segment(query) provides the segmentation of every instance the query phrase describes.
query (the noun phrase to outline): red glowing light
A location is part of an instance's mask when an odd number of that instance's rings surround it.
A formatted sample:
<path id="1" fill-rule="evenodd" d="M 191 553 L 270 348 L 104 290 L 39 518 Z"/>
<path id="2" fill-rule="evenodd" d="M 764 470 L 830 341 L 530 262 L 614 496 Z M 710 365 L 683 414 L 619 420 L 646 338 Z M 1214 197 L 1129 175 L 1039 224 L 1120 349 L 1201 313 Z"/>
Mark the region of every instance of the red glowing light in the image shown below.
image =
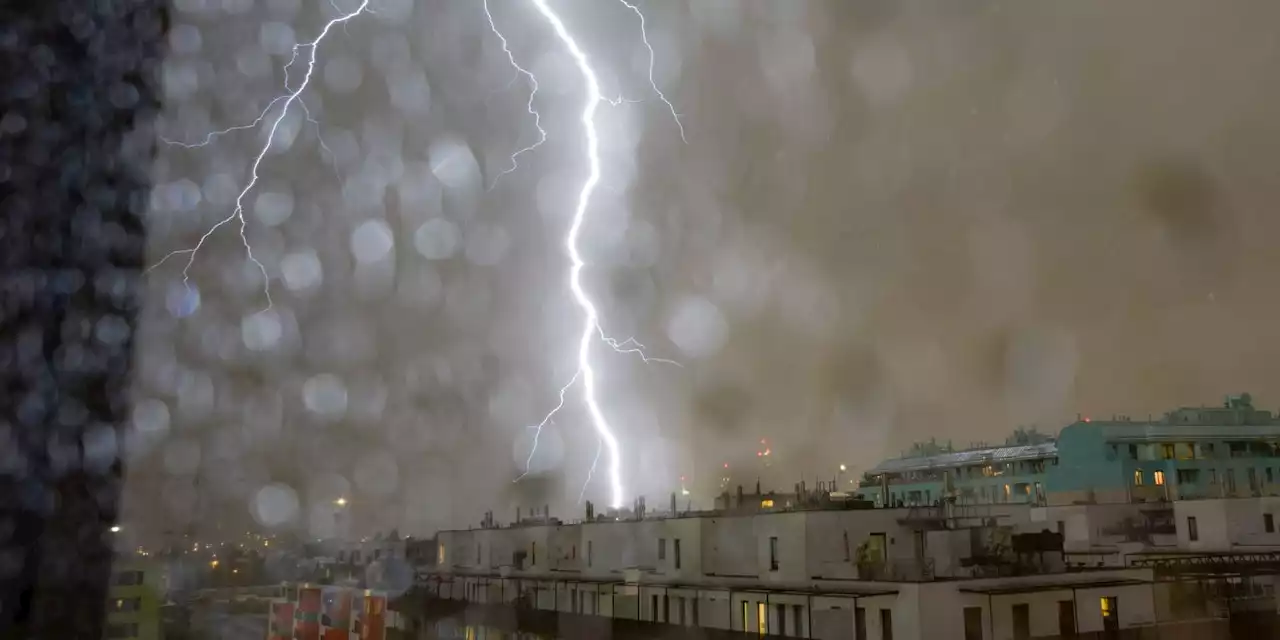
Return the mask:
<path id="1" fill-rule="evenodd" d="M 1085 417 L 1083 421 L 1087 423 L 1092 421 L 1090 417 Z"/>
<path id="2" fill-rule="evenodd" d="M 729 468 L 729 465 L 726 461 L 723 466 L 725 469 Z"/>
<path id="3" fill-rule="evenodd" d="M 757 455 L 759 457 L 763 456 L 763 452 L 758 450 Z"/>
<path id="4" fill-rule="evenodd" d="M 766 439 L 762 438 L 760 442 L 762 444 L 767 444 L 767 443 Z"/>

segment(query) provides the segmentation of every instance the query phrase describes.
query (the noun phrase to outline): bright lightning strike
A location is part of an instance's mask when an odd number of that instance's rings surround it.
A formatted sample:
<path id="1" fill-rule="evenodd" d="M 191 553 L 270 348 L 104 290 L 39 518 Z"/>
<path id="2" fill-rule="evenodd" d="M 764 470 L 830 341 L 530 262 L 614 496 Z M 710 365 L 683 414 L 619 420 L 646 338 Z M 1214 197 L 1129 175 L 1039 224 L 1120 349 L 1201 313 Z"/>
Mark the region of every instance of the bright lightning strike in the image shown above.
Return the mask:
<path id="1" fill-rule="evenodd" d="M 573 58 L 586 86 L 586 97 L 581 119 L 587 142 L 588 176 L 582 186 L 565 243 L 570 259 L 569 285 L 575 302 L 583 314 L 583 325 L 578 344 L 577 368 L 573 377 L 559 392 L 560 402 L 536 428 L 533 447 L 526 463 L 526 473 L 537 445 L 538 434 L 562 407 L 566 391 L 581 378 L 584 389 L 584 400 L 599 439 L 596 457 L 588 471 L 587 484 L 592 481 L 601 453 L 607 450 L 609 459 L 608 472 L 611 506 L 616 509 L 622 507 L 625 493 L 621 477 L 621 459 L 618 441 L 600 407 L 596 395 L 596 373 L 591 363 L 591 347 L 597 337 L 618 353 L 637 353 L 647 362 L 660 360 L 646 357 L 640 344 L 632 338 L 621 343 L 606 336 L 601 325 L 597 307 L 582 285 L 582 272 L 585 266 L 578 244 L 592 195 L 600 180 L 599 138 L 594 115 L 601 102 L 618 103 L 603 96 L 598 78 L 587 57 L 556 12 L 551 9 L 545 0 L 529 0 L 550 25 Z M 650 81 L 660 98 L 669 106 L 684 139 L 684 132 L 674 108 L 652 81 L 653 51 L 644 32 L 644 17 L 636 6 L 622 0 L 623 4 L 640 16 L 642 37 L 650 53 Z M 535 77 L 517 64 L 504 38 L 494 24 L 486 2 L 485 9 L 491 28 L 500 39 L 512 65 L 529 78 L 536 93 L 537 85 Z M 505 173 L 515 170 L 517 156 L 531 149 L 525 148 L 512 156 L 512 168 Z M 529 111 L 538 119 L 530 94 Z M 533 147 L 545 140 L 545 133 L 538 125 L 542 137 Z"/>
<path id="2" fill-rule="evenodd" d="M 489 189 L 493 188 L 501 177 L 513 172 L 518 168 L 518 160 L 521 155 L 532 152 L 546 141 L 548 135 L 541 124 L 541 116 L 534 105 L 539 86 L 536 76 L 522 66 L 517 62 L 506 38 L 497 27 L 489 7 L 488 0 L 483 0 L 483 8 L 491 31 L 498 38 L 510 64 L 517 72 L 517 78 L 522 74 L 530 83 L 530 92 L 526 106 L 527 112 L 534 118 L 534 125 L 538 132 L 539 136 L 535 142 L 513 153 L 510 157 L 510 167 L 498 174 L 490 185 Z"/>
<path id="3" fill-rule="evenodd" d="M 190 144 L 174 143 L 187 148 L 205 146 L 221 135 L 258 126 L 277 103 L 283 102 L 278 114 L 271 123 L 267 138 L 251 165 L 250 178 L 236 198 L 234 207 L 231 213 L 208 229 L 201 237 L 194 247 L 172 251 L 149 268 L 148 272 L 158 267 L 174 256 L 187 254 L 188 260 L 182 271 L 184 286 L 189 287 L 189 272 L 198 253 L 208 239 L 221 227 L 233 221 L 238 222 L 240 237 L 245 248 L 248 259 L 256 265 L 264 278 L 264 291 L 267 301 L 266 311 L 272 307 L 268 273 L 264 265 L 254 257 L 252 247 L 247 238 L 243 200 L 256 184 L 259 178 L 259 169 L 274 140 L 278 129 L 294 102 L 301 103 L 300 95 L 308 86 L 315 68 L 318 47 L 335 25 L 342 25 L 345 29 L 346 23 L 368 10 L 369 0 L 363 0 L 356 9 L 331 20 L 325 24 L 320 33 L 313 41 L 294 45 L 291 59 L 284 69 L 285 77 L 285 94 L 274 99 L 256 120 L 248 125 L 237 126 L 208 134 L 200 143 Z M 296 89 L 290 88 L 288 73 L 303 48 L 308 49 L 307 72 Z M 308 112 L 307 119 L 314 123 Z"/>

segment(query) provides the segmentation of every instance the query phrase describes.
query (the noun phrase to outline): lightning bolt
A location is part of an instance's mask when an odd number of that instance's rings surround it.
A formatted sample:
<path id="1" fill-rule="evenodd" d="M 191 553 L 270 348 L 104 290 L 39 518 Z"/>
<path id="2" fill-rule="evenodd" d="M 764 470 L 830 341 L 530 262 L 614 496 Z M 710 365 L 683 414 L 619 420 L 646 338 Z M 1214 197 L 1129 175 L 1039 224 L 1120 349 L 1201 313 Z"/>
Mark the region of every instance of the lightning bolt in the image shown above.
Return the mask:
<path id="1" fill-rule="evenodd" d="M 208 239 L 221 227 L 234 221 L 238 222 L 239 234 L 246 251 L 247 258 L 257 267 L 264 277 L 264 294 L 267 300 L 266 311 L 273 306 L 270 290 L 269 276 L 264 265 L 254 257 L 252 247 L 246 235 L 247 222 L 244 216 L 244 198 L 258 183 L 260 166 L 269 150 L 280 124 L 288 114 L 291 106 L 297 101 L 307 111 L 299 96 L 308 87 L 315 68 L 318 47 L 334 26 L 341 25 L 345 28 L 347 23 L 367 10 L 371 0 L 362 0 L 359 6 L 351 12 L 342 14 L 326 23 L 319 34 L 313 41 L 294 45 L 290 62 L 284 66 L 284 87 L 286 93 L 273 99 L 254 122 L 210 133 L 199 143 L 171 143 L 187 148 L 203 147 L 221 136 L 239 130 L 254 128 L 261 124 L 275 105 L 281 104 L 278 115 L 271 122 L 267 138 L 251 164 L 250 178 L 236 198 L 232 212 L 212 226 L 203 234 L 194 247 L 172 251 L 145 271 L 149 272 L 157 268 L 173 257 L 186 254 L 188 258 L 182 271 L 184 287 L 190 288 L 189 272 L 200 250 Z M 296 89 L 290 88 L 289 71 L 303 49 L 308 51 L 306 73 Z M 306 111 L 308 121 L 315 122 Z"/>
<path id="2" fill-rule="evenodd" d="M 632 11 L 639 18 L 639 29 L 642 41 L 648 51 L 648 79 L 651 87 L 655 93 L 668 108 L 679 130 L 681 140 L 687 144 L 685 133 L 680 117 L 675 108 L 658 86 L 654 78 L 655 52 L 648 39 L 645 16 L 636 5 L 626 0 L 617 0 Z"/>
<path id="3" fill-rule="evenodd" d="M 594 476 L 601 455 L 607 451 L 610 504 L 615 510 L 623 505 L 625 491 L 621 476 L 621 455 L 618 441 L 598 402 L 596 391 L 596 372 L 591 363 L 592 344 L 598 339 L 616 352 L 637 354 L 646 362 L 675 362 L 645 356 L 641 343 L 632 338 L 620 342 L 606 336 L 600 322 L 598 308 L 582 285 L 582 272 L 585 266 L 578 244 L 592 196 L 601 178 L 599 150 L 600 142 L 594 116 L 601 102 L 617 105 L 624 100 L 611 100 L 604 97 L 596 74 L 588 58 L 557 13 L 548 6 L 546 0 L 529 0 L 552 28 L 575 62 L 585 84 L 586 96 L 580 119 L 585 133 L 589 173 L 581 188 L 565 240 L 565 247 L 570 258 L 569 285 L 573 298 L 582 315 L 583 324 L 578 342 L 577 367 L 571 379 L 559 392 L 559 402 L 536 428 L 533 445 L 526 463 L 526 471 L 517 480 L 527 475 L 541 431 L 563 407 L 568 390 L 581 379 L 585 404 L 598 438 L 598 447 L 579 500 Z M 491 29 L 500 40 L 512 66 L 529 79 L 532 89 L 527 109 L 534 117 L 540 133 L 539 141 L 513 154 L 511 168 L 497 177 L 516 170 L 518 157 L 542 144 L 547 137 L 533 104 L 538 85 L 535 77 L 517 63 L 505 39 L 495 25 L 486 0 L 485 11 Z M 672 112 L 684 141 L 684 129 L 674 108 L 653 82 L 653 50 L 648 41 L 643 14 L 634 4 L 619 0 L 640 17 L 642 38 L 650 54 L 649 79 L 655 91 Z"/>
<path id="4" fill-rule="evenodd" d="M 539 135 L 537 140 L 531 144 L 514 152 L 510 157 L 510 167 L 498 174 L 488 188 L 493 189 L 502 177 L 515 171 L 518 167 L 518 160 L 521 155 L 532 152 L 546 141 L 547 134 L 541 123 L 541 115 L 534 105 L 539 86 L 536 76 L 522 66 L 517 62 L 506 38 L 497 27 L 490 9 L 488 0 L 483 0 L 483 8 L 491 31 L 498 38 L 510 64 L 515 70 L 517 74 L 513 81 L 521 75 L 527 79 L 530 85 L 530 91 L 526 107 L 527 112 L 533 117 L 535 127 Z"/>

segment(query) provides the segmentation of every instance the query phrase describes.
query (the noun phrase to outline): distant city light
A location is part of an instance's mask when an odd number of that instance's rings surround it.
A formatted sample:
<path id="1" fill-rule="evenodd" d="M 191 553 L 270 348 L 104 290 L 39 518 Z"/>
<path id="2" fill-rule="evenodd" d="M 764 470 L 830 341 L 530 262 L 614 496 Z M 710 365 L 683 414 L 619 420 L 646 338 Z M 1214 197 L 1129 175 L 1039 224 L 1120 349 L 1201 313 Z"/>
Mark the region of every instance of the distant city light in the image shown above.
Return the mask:
<path id="1" fill-rule="evenodd" d="M 844 463 L 839 465 L 839 469 L 842 473 L 843 472 L 847 471 L 847 467 Z"/>
<path id="2" fill-rule="evenodd" d="M 113 533 L 117 533 L 121 531 L 121 527 L 117 525 L 111 527 L 110 530 Z"/>
<path id="3" fill-rule="evenodd" d="M 346 505 L 347 503 L 346 499 L 344 497 L 340 497 L 334 502 L 336 505 L 341 507 Z"/>

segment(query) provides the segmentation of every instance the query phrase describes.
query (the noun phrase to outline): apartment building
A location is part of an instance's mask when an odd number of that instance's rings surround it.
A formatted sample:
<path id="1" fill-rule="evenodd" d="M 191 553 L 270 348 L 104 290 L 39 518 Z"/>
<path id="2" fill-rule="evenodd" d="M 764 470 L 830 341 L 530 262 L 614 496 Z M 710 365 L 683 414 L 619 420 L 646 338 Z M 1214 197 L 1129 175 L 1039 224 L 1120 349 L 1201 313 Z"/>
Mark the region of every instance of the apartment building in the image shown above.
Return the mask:
<path id="1" fill-rule="evenodd" d="M 917 448 L 915 454 L 884 461 L 863 475 L 858 494 L 879 505 L 927 505 L 946 499 L 962 504 L 1027 504 L 1050 505 L 1103 504 L 1233 497 L 1280 496 L 1280 421 L 1272 412 L 1255 408 L 1250 394 L 1227 397 L 1220 406 L 1177 408 L 1158 419 L 1139 421 L 1121 415 L 1106 421 L 1085 417 L 1065 427 L 1052 439 L 1034 434 L 1028 443 L 1014 438 L 1009 445 L 953 451 L 948 447 Z"/>
<path id="2" fill-rule="evenodd" d="M 160 564 L 134 557 L 121 557 L 114 563 L 106 604 L 106 616 L 104 636 L 107 640 L 158 640 L 161 636 L 161 625 L 160 608 L 163 596 L 162 574 Z"/>
<path id="3" fill-rule="evenodd" d="M 579 616 L 604 616 L 669 625 L 695 626 L 804 638 L 895 639 L 1036 637 L 1150 625 L 1157 621 L 1152 569 L 1112 567 L 1068 569 L 1052 546 L 1020 561 L 1008 557 L 1009 540 L 1021 540 L 1032 527 L 1029 508 L 1013 505 L 972 513 L 939 514 L 932 520 L 911 509 L 800 509 L 743 515 L 711 512 L 637 518 L 612 515 L 569 524 L 552 519 L 438 533 L 438 561 L 423 584 L 435 596 L 486 605 L 518 606 Z"/>
<path id="4" fill-rule="evenodd" d="M 831 485 L 782 493 L 723 494 L 712 511 L 647 513 L 640 499 L 635 508 L 565 523 L 543 512 L 502 527 L 489 513 L 479 528 L 438 533 L 435 565 L 420 573 L 421 587 L 435 597 L 487 607 L 502 606 L 667 625 L 694 626 L 791 637 L 872 640 L 952 638 L 974 640 L 1047 638 L 1148 627 L 1213 628 L 1246 614 L 1275 619 L 1280 555 L 1279 510 L 1280 422 L 1245 395 L 1228 397 L 1221 407 L 1181 408 L 1148 422 L 1078 420 L 1052 439 L 1023 432 L 1008 445 L 956 451 L 946 446 L 882 463 L 866 475 L 854 500 Z"/>

